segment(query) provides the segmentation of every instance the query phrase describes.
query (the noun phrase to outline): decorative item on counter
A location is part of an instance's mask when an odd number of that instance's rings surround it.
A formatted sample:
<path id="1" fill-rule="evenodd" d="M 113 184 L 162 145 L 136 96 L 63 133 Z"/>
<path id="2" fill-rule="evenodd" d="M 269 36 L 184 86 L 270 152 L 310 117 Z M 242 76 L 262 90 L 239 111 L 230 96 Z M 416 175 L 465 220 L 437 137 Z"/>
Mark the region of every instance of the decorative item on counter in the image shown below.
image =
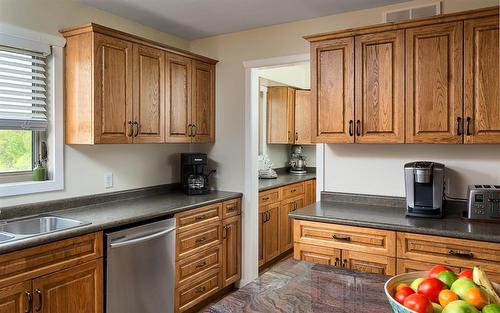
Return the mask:
<path id="1" fill-rule="evenodd" d="M 303 155 L 303 146 L 299 145 L 295 145 L 290 149 L 292 150 L 290 159 L 289 164 L 291 166 L 290 173 L 293 174 L 298 175 L 302 175 L 307 174 L 306 165 L 306 156 Z"/>
<path id="2" fill-rule="evenodd" d="M 260 179 L 273 179 L 278 177 L 277 173 L 276 172 L 272 167 L 273 167 L 273 163 L 272 163 L 267 155 L 259 155 L 258 160 L 258 174 Z"/>

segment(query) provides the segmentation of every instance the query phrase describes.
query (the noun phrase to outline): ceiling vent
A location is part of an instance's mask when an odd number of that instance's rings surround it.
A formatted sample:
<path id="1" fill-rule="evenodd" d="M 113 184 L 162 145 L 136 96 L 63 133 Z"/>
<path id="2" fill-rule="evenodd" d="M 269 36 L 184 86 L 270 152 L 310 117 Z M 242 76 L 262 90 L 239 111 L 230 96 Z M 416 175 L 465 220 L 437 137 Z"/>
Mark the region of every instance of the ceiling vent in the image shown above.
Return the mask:
<path id="1" fill-rule="evenodd" d="M 402 9 L 384 12 L 383 15 L 384 22 L 393 22 L 393 23 L 402 21 L 406 20 L 415 19 L 433 16 L 441 14 L 441 2 L 434 3 L 418 6 L 410 7 Z"/>

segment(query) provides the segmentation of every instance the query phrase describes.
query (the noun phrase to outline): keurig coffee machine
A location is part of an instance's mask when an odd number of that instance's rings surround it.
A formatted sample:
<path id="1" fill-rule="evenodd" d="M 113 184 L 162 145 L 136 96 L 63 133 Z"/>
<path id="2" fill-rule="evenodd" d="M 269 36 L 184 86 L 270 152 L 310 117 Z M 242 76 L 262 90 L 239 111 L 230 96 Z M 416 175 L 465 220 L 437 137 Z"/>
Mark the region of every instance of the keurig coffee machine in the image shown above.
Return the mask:
<path id="1" fill-rule="evenodd" d="M 439 218 L 443 216 L 443 203 L 444 171 L 445 167 L 443 164 L 425 161 L 415 161 L 417 162 L 408 163 L 404 165 L 405 179 L 406 202 L 407 208 L 406 216 L 431 217 Z"/>
<path id="2" fill-rule="evenodd" d="M 207 194 L 209 192 L 208 179 L 209 175 L 215 171 L 211 171 L 208 173 L 206 173 L 207 169 L 207 155 L 200 153 L 181 153 L 181 181 L 183 190 L 186 194 L 191 195 Z"/>

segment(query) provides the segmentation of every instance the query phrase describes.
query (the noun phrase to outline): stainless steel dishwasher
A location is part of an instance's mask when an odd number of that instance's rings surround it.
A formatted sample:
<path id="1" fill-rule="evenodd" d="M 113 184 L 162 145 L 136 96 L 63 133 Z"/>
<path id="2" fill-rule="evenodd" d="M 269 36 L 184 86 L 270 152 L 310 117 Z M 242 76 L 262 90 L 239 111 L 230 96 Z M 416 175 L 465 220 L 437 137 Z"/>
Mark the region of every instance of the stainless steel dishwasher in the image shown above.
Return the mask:
<path id="1" fill-rule="evenodd" d="M 107 252 L 106 257 L 106 313 L 174 313 L 175 261 L 175 219 L 171 218 L 139 226 L 106 233 Z"/>

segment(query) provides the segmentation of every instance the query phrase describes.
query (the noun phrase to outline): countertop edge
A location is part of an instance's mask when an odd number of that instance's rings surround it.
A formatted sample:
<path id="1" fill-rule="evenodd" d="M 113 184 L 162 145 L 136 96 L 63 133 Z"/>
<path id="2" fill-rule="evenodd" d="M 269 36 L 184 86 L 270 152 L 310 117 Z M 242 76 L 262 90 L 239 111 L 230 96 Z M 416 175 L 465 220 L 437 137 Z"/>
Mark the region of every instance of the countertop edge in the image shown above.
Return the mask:
<path id="1" fill-rule="evenodd" d="M 306 177 L 300 177 L 299 179 L 299 175 L 296 175 L 298 179 L 295 181 L 289 182 L 285 182 L 277 183 L 271 186 L 259 187 L 258 190 L 260 192 L 269 190 L 273 189 L 278 188 L 292 184 L 298 183 L 310 180 L 316 179 L 316 174 L 314 173 L 315 174 L 310 173 L 312 174 L 306 174 L 310 176 Z M 272 179 L 264 179 L 260 178 L 259 181 L 262 180 L 274 180 Z"/>

